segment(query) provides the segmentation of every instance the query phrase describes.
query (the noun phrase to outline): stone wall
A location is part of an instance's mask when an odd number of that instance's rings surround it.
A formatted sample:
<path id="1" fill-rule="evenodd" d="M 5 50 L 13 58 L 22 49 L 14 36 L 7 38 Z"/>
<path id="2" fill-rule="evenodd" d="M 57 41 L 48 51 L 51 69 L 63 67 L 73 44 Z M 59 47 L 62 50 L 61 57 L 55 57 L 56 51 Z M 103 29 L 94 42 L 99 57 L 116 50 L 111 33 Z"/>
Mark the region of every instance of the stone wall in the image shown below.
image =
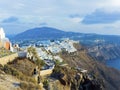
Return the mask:
<path id="1" fill-rule="evenodd" d="M 23 58 L 24 57 L 28 56 L 27 55 L 27 52 L 21 51 L 19 53 L 18 51 L 18 56 Z"/>
<path id="2" fill-rule="evenodd" d="M 3 65 L 8 64 L 6 63 L 13 61 L 17 56 L 18 58 L 18 54 L 16 53 L 6 56 L 5 56 L 1 58 L 0 59 L 0 64 Z"/>
<path id="3" fill-rule="evenodd" d="M 43 76 L 52 74 L 53 69 L 48 69 L 46 70 L 41 70 L 40 72 L 40 76 Z"/>

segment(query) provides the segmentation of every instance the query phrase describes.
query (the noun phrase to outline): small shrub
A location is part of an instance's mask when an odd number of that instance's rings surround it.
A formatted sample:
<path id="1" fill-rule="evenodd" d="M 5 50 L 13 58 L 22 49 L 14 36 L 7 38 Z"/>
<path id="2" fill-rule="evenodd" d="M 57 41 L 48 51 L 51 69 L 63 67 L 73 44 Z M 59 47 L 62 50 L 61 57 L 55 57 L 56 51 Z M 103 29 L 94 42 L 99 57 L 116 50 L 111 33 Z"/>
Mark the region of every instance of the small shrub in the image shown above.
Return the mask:
<path id="1" fill-rule="evenodd" d="M 28 86 L 29 85 L 25 82 L 21 82 L 20 84 L 20 88 L 24 90 L 27 90 Z"/>
<path id="2" fill-rule="evenodd" d="M 46 89 L 48 88 L 49 84 L 48 80 L 44 80 L 43 84 Z"/>
<path id="3" fill-rule="evenodd" d="M 4 69 L 3 68 L 3 67 L 0 63 L 0 70 Z"/>
<path id="4" fill-rule="evenodd" d="M 5 73 L 12 75 L 23 81 L 32 82 L 32 83 L 36 83 L 35 79 L 31 77 L 29 77 L 25 75 L 19 71 L 12 67 L 8 65 L 5 65 L 3 69 Z"/>
<path id="5" fill-rule="evenodd" d="M 37 83 L 35 82 L 37 81 L 33 78 L 29 78 L 29 82 Z"/>
<path id="6" fill-rule="evenodd" d="M 60 73 L 61 71 L 61 67 L 57 66 L 56 65 L 53 71 L 53 73 Z"/>
<path id="7" fill-rule="evenodd" d="M 5 65 L 3 69 L 5 73 L 15 76 L 19 77 L 21 74 L 21 73 L 12 67 L 8 65 Z"/>
<path id="8" fill-rule="evenodd" d="M 20 84 L 20 88 L 23 90 L 41 90 L 41 87 L 38 85 L 32 83 L 22 82 Z"/>

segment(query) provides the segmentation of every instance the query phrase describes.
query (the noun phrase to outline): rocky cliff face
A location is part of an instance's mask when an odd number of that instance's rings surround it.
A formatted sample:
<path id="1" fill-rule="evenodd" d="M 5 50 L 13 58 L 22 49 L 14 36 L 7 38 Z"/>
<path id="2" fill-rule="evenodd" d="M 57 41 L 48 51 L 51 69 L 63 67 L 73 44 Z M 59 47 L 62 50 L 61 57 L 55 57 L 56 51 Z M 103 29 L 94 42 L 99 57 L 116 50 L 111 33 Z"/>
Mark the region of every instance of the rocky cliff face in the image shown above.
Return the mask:
<path id="1" fill-rule="evenodd" d="M 70 86 L 67 86 L 66 84 L 66 86 L 62 84 L 61 83 L 59 80 L 55 79 L 50 79 L 50 81 L 48 89 L 51 90 L 70 90 Z"/>
<path id="2" fill-rule="evenodd" d="M 101 61 L 102 59 L 103 61 L 106 60 L 115 59 L 120 58 L 120 46 L 119 45 L 111 44 L 104 44 L 106 45 L 101 45 L 89 47 L 88 50 L 88 55 L 89 53 L 92 57 L 96 58 L 96 59 Z"/>
<path id="3" fill-rule="evenodd" d="M 120 90 L 120 80 L 119 75 L 120 77 L 120 71 L 116 70 L 117 69 L 110 68 L 99 62 L 89 54 L 87 48 L 77 44 L 75 44 L 77 51 L 73 53 L 69 53 L 64 51 L 60 53 L 61 58 L 65 61 L 64 62 L 68 64 L 69 65 L 56 65 L 56 66 L 51 75 L 52 76 L 45 77 L 48 81 L 49 82 L 44 82 L 43 84 L 46 89 L 47 90 Z M 34 88 L 35 88 L 39 87 L 35 84 L 34 86 L 34 82 L 36 82 L 30 77 L 32 72 L 30 72 L 34 66 L 33 63 L 26 59 L 16 59 L 18 60 L 11 63 L 5 67 L 1 67 L 0 71 L 1 70 L 3 71 L 7 74 L 9 74 L 15 76 L 19 79 L 23 81 L 26 81 L 26 83 L 21 83 L 19 80 L 19 86 L 18 88 L 25 90 L 30 90 L 33 84 Z M 40 88 L 36 90 L 44 90 Z M 31 82 L 32 84 L 28 83 Z M 12 87 L 14 88 L 13 85 Z M 29 75 L 29 79 L 28 77 Z M 27 87 L 24 87 L 25 86 Z M 24 89 L 25 88 L 27 89 Z"/>
<path id="4" fill-rule="evenodd" d="M 54 78 L 59 80 L 59 84 L 58 82 L 55 81 L 57 80 L 53 81 L 52 84 L 51 86 L 51 81 L 50 84 L 50 90 L 102 90 L 103 88 L 103 84 L 102 80 L 98 80 L 98 78 L 97 78 L 92 75 L 87 73 L 87 71 L 80 70 L 73 68 L 72 68 L 69 66 L 56 66 L 54 70 L 53 71 L 52 75 L 50 76 L 54 77 Z M 57 83 L 57 87 L 55 89 L 56 84 L 54 84 Z M 53 87 L 51 87 L 52 85 L 54 86 Z M 53 84 L 53 82 L 55 83 Z"/>
<path id="5" fill-rule="evenodd" d="M 99 62 L 94 58 L 92 58 L 89 54 L 88 56 L 88 51 L 84 47 L 79 45 L 75 45 L 76 49 L 77 47 L 77 52 L 69 54 L 67 52 L 63 52 L 62 51 L 61 56 L 65 61 L 67 63 L 72 67 L 75 68 L 75 67 L 84 69 L 88 70 L 89 73 L 99 79 L 97 80 L 101 82 L 102 79 L 103 84 L 104 82 L 103 87 L 104 87 L 103 90 L 119 90 L 120 88 L 120 81 L 119 74 L 120 76 L 120 71 L 116 70 L 112 68 L 110 68 L 103 64 Z"/>

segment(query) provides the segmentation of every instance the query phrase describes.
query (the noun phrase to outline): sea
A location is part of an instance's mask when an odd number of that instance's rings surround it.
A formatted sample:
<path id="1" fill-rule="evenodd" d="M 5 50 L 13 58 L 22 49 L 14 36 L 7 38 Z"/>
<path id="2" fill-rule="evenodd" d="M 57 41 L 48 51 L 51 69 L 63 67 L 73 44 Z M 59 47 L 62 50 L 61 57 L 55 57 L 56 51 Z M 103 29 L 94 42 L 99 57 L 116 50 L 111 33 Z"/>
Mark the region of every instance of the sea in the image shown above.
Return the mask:
<path id="1" fill-rule="evenodd" d="M 112 67 L 117 69 L 120 70 L 120 59 L 115 59 L 111 60 L 107 60 L 106 63 L 109 67 Z"/>

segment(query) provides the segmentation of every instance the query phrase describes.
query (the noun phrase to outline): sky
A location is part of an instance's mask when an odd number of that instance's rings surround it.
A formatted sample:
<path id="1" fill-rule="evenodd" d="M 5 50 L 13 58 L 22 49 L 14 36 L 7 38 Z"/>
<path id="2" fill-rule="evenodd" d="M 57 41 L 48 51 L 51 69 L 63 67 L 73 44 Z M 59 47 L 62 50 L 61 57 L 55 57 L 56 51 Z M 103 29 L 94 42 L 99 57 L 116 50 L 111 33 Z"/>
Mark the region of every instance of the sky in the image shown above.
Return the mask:
<path id="1" fill-rule="evenodd" d="M 69 31 L 85 33 L 94 33 L 101 34 L 116 35 L 120 35 L 120 0 L 0 0 L 0 27 L 3 27 L 6 33 L 9 34 L 16 34 L 32 28 L 39 27 L 52 27 L 60 29 L 65 31 Z"/>

